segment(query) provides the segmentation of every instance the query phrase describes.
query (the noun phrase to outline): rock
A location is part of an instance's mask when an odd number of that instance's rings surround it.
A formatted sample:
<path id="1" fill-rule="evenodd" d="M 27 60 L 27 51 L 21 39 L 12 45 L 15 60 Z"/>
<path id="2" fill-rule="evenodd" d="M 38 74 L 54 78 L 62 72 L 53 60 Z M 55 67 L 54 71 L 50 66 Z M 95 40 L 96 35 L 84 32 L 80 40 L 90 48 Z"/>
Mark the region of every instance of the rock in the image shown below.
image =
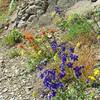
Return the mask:
<path id="1" fill-rule="evenodd" d="M 74 1 L 70 0 L 63 0 L 63 3 L 62 0 L 58 0 L 57 5 L 64 10 L 67 11 L 67 9 L 75 4 L 77 2 L 82 0 L 72 0 Z"/>
<path id="2" fill-rule="evenodd" d="M 82 15 L 86 15 L 90 12 L 92 11 L 93 7 L 92 3 L 91 2 L 87 0 L 82 0 L 84 1 L 80 1 L 77 3 L 66 12 L 66 15 L 73 14 L 78 13 L 76 14 Z"/>
<path id="3" fill-rule="evenodd" d="M 8 91 L 7 87 L 6 89 L 5 87 L 2 91 L 2 93 L 4 93 Z"/>
<path id="4" fill-rule="evenodd" d="M 18 26 L 19 28 L 25 26 L 26 24 L 26 22 L 22 20 L 20 20 L 20 23 L 19 21 Z"/>
<path id="5" fill-rule="evenodd" d="M 26 11 L 27 14 L 32 14 L 36 15 L 37 9 L 39 9 L 39 7 L 35 5 L 33 5 L 29 7 Z"/>
<path id="6" fill-rule="evenodd" d="M 47 11 L 48 12 L 53 12 L 55 7 L 57 4 L 57 0 L 50 0 L 48 1 L 49 5 Z"/>
<path id="7" fill-rule="evenodd" d="M 39 25 L 49 25 L 51 22 L 52 18 L 50 14 L 48 13 L 43 15 L 39 18 Z"/>
<path id="8" fill-rule="evenodd" d="M 37 17 L 36 19 L 36 15 L 33 15 L 29 17 L 28 22 L 32 22 L 36 21 Z"/>
<path id="9" fill-rule="evenodd" d="M 25 13 L 21 19 L 25 21 L 29 18 L 30 15 L 26 13 Z"/>

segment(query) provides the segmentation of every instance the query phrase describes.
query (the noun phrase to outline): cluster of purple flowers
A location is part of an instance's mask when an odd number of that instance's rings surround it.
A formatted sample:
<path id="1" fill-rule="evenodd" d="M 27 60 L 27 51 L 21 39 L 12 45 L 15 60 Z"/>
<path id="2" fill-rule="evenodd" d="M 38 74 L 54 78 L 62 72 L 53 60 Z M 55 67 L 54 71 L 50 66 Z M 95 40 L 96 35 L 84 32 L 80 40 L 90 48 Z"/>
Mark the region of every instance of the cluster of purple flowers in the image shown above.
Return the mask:
<path id="1" fill-rule="evenodd" d="M 64 86 L 63 83 L 58 80 L 57 77 L 55 69 L 50 69 L 52 70 L 47 70 L 42 73 L 40 77 L 41 77 L 42 80 L 43 78 L 43 83 L 46 88 L 50 91 L 48 95 L 48 100 L 51 100 L 52 97 L 56 96 L 56 93 L 58 89 L 63 87 Z"/>
<path id="2" fill-rule="evenodd" d="M 61 59 L 61 63 L 59 67 L 60 71 L 60 72 L 61 73 L 57 74 L 55 69 L 45 70 L 40 76 L 42 80 L 43 78 L 43 83 L 46 88 L 50 91 L 48 95 L 48 100 L 51 100 L 52 97 L 56 96 L 57 91 L 59 88 L 63 88 L 64 86 L 64 84 L 59 80 L 65 77 L 66 73 L 66 67 L 71 68 L 74 72 L 76 77 L 79 78 L 80 78 L 81 74 L 82 76 L 81 69 L 85 67 L 83 66 L 77 67 L 79 66 L 74 67 L 73 64 L 74 62 L 78 60 L 78 54 L 77 56 L 74 52 L 74 48 L 69 48 L 69 52 L 70 53 L 66 54 L 66 43 L 62 43 L 61 45 L 58 45 L 55 39 L 54 41 L 52 41 L 50 45 L 51 45 L 51 47 L 54 53 L 57 53 L 60 59 Z M 42 69 L 41 66 L 40 69 Z"/>

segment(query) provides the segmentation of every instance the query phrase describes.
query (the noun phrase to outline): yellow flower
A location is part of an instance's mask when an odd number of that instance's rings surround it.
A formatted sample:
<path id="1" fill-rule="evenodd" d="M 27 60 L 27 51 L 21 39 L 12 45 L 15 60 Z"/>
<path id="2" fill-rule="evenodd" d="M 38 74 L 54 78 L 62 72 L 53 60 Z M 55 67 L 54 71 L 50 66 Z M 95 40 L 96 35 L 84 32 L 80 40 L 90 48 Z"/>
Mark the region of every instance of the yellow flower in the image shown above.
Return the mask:
<path id="1" fill-rule="evenodd" d="M 98 41 L 100 39 L 100 35 L 98 35 L 97 37 Z"/>
<path id="2" fill-rule="evenodd" d="M 42 51 L 40 49 L 38 52 L 38 55 L 41 55 Z"/>
<path id="3" fill-rule="evenodd" d="M 94 76 L 99 75 L 100 74 L 100 70 L 96 69 L 94 69 Z"/>
<path id="4" fill-rule="evenodd" d="M 20 50 L 20 55 L 23 56 L 24 56 L 25 52 L 25 50 Z"/>
<path id="5" fill-rule="evenodd" d="M 71 15 L 67 17 L 67 20 L 70 21 L 73 19 L 73 16 Z"/>
<path id="6" fill-rule="evenodd" d="M 88 76 L 88 78 L 94 81 L 96 80 L 94 76 Z"/>
<path id="7" fill-rule="evenodd" d="M 56 13 L 55 11 L 51 13 L 52 18 L 53 17 L 57 14 Z"/>
<path id="8" fill-rule="evenodd" d="M 33 97 L 37 97 L 38 96 L 38 92 L 33 92 L 32 95 Z"/>
<path id="9" fill-rule="evenodd" d="M 59 58 L 57 54 L 57 52 L 54 56 L 54 61 L 58 61 L 59 59 Z"/>
<path id="10" fill-rule="evenodd" d="M 81 44 L 79 41 L 76 45 L 77 49 L 78 48 L 82 45 Z"/>

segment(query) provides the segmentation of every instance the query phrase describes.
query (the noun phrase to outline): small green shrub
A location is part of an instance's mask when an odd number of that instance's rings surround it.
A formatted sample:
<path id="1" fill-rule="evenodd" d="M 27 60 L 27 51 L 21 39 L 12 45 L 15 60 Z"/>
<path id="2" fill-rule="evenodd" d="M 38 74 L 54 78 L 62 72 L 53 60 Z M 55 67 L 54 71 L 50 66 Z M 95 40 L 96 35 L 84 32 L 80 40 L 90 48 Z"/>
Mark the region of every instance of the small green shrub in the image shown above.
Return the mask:
<path id="1" fill-rule="evenodd" d="M 74 39 L 82 33 L 87 34 L 91 31 L 91 24 L 85 19 L 76 14 L 75 15 L 71 16 L 73 15 L 69 16 L 70 17 L 66 19 L 68 20 L 63 20 L 60 22 L 61 23 L 57 25 L 59 26 L 61 30 L 67 30 L 66 36 L 67 40 L 73 40 Z"/>
<path id="2" fill-rule="evenodd" d="M 86 97 L 87 99 L 88 100 L 93 100 L 94 96 L 94 93 L 92 92 L 88 95 L 86 95 L 86 91 L 85 90 L 87 87 L 87 85 L 81 83 L 81 82 L 78 82 L 68 85 L 68 88 L 64 91 L 60 91 L 62 90 L 58 91 L 58 92 L 57 96 L 52 99 L 55 100 L 85 100 Z"/>
<path id="3" fill-rule="evenodd" d="M 16 44 L 14 43 L 20 43 L 22 39 L 22 33 L 15 29 L 14 29 L 9 33 L 8 33 L 6 37 L 4 39 L 5 44 L 9 46 L 12 46 Z"/>
<path id="4" fill-rule="evenodd" d="M 10 5 L 9 3 L 9 7 L 8 14 L 11 15 L 16 8 L 16 0 L 11 0 Z"/>
<path id="5" fill-rule="evenodd" d="M 7 55 L 11 58 L 17 57 L 21 55 L 20 52 L 20 50 L 19 49 L 11 48 L 7 53 Z"/>

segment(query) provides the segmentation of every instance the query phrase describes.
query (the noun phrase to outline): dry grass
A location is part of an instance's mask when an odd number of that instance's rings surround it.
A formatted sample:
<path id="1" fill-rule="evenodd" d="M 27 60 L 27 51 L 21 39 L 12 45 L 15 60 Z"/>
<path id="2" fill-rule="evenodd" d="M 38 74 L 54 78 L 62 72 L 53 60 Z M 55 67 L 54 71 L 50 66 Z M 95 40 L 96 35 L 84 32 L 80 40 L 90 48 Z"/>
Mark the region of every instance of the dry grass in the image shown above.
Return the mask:
<path id="1" fill-rule="evenodd" d="M 79 60 L 73 64 L 75 65 L 73 66 L 78 66 L 82 65 L 86 66 L 82 69 L 82 74 L 83 74 L 81 78 L 82 81 L 86 81 L 87 78 L 88 80 L 88 76 L 93 74 L 93 71 L 95 63 L 96 63 L 95 58 L 94 52 L 92 48 L 87 45 L 83 46 L 79 49 L 78 49 L 76 53 L 79 55 Z"/>

